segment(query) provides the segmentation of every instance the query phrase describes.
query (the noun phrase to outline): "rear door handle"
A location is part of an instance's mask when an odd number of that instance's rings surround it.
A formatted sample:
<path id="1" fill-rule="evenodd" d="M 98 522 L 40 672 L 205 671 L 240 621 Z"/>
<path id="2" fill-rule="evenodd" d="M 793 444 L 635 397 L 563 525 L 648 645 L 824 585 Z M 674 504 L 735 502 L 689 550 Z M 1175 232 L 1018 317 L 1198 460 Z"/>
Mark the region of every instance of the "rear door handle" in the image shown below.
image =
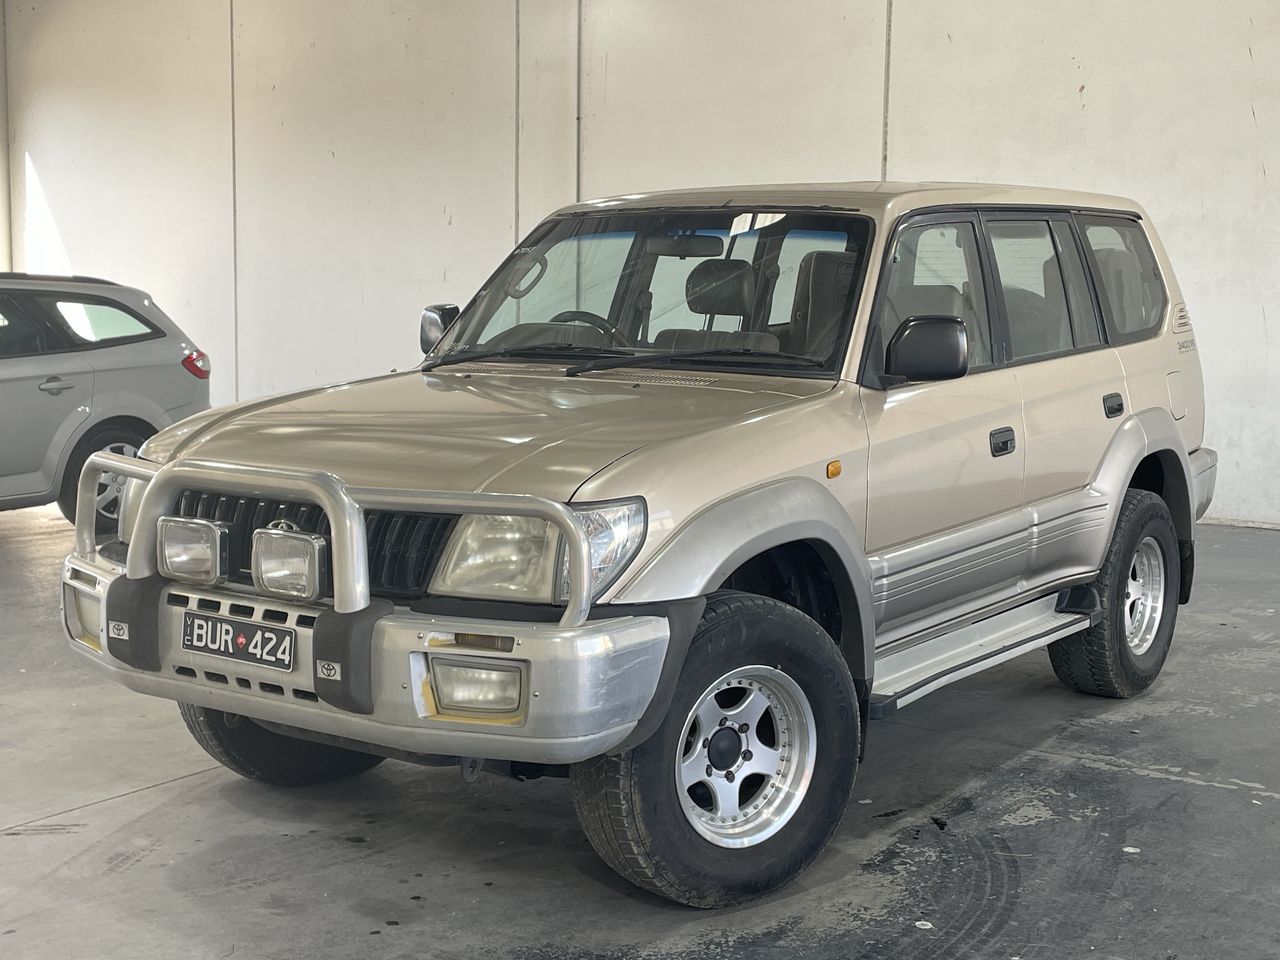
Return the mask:
<path id="1" fill-rule="evenodd" d="M 76 385 L 75 381 L 63 379 L 55 376 L 56 377 L 49 377 L 38 385 L 38 389 L 46 393 L 56 396 L 68 390 L 73 389 Z"/>
<path id="2" fill-rule="evenodd" d="M 1016 436 L 1013 428 L 1007 426 L 990 431 L 990 446 L 992 457 L 998 457 L 1008 455 L 1014 451 L 1016 446 Z"/>
<path id="3" fill-rule="evenodd" d="M 1114 418 L 1123 414 L 1125 409 L 1122 395 L 1118 393 L 1111 393 L 1103 396 L 1103 401 L 1104 411 L 1107 418 Z"/>

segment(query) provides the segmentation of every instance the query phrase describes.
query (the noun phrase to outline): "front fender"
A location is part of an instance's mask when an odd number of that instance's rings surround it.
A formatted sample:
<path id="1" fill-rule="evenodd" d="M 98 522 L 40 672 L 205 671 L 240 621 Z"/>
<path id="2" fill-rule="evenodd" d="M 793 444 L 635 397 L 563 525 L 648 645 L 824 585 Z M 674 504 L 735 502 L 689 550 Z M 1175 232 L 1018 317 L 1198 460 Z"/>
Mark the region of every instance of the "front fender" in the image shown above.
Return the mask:
<path id="1" fill-rule="evenodd" d="M 668 538 L 659 551 L 617 593 L 612 602 L 634 604 L 676 600 L 702 596 L 716 589 L 744 562 L 775 546 L 800 541 L 814 545 L 831 571 L 844 613 L 845 635 L 839 638 L 852 673 L 860 679 L 872 679 L 874 660 L 874 623 L 872 617 L 871 568 L 861 548 L 861 538 L 848 513 L 825 487 L 809 478 L 786 478 L 735 494 L 704 509 Z"/>

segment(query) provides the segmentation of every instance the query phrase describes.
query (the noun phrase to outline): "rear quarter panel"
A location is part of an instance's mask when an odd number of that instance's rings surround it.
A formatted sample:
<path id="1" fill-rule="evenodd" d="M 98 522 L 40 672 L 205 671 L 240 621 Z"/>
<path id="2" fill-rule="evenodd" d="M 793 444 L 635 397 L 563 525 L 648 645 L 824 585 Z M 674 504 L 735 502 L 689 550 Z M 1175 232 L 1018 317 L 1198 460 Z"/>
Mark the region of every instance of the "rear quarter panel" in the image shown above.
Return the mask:
<path id="1" fill-rule="evenodd" d="M 1165 283 L 1168 299 L 1159 334 L 1151 339 L 1116 347 L 1116 351 L 1124 367 L 1130 398 L 1129 409 L 1136 412 L 1154 408 L 1165 408 L 1172 414 L 1187 453 L 1202 446 L 1205 419 L 1203 378 L 1197 342 L 1186 304 L 1167 253 L 1148 215 L 1141 210 L 1144 226 Z"/>

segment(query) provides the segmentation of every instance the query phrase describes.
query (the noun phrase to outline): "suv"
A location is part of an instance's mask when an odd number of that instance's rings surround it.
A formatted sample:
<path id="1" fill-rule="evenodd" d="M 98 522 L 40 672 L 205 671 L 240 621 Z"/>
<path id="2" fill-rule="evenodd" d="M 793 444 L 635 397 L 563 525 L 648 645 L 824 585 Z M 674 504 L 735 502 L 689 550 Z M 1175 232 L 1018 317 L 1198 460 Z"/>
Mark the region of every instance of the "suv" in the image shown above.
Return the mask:
<path id="1" fill-rule="evenodd" d="M 875 183 L 738 187 L 619 197 L 569 206 L 537 227 L 466 306 L 426 309 L 420 369 L 212 411 L 156 435 L 136 458 L 93 456 L 82 479 L 78 538 L 63 574 L 63 617 L 73 648 L 130 689 L 175 700 L 196 741 L 233 772 L 274 785 L 309 784 L 365 772 L 386 757 L 529 777 L 567 774 L 580 823 L 598 854 L 624 878 L 673 901 L 709 908 L 772 892 L 815 859 L 842 819 L 869 723 L 957 679 L 1043 646 L 1064 683 L 1088 694 L 1131 698 L 1159 674 L 1194 573 L 1194 525 L 1213 496 L 1217 456 L 1203 446 L 1202 378 L 1191 324 L 1166 256 L 1140 207 L 1120 198 L 1009 186 Z M 88 531 L 98 472 L 128 475 L 121 543 L 95 549 Z"/>
<path id="2" fill-rule="evenodd" d="M 209 360 L 144 292 L 93 278 L 0 273 L 0 462 L 0 510 L 57 502 L 68 521 L 75 518 L 77 483 L 88 455 L 100 449 L 131 457 L 151 434 L 209 406 Z M 96 525 L 102 533 L 115 529 L 124 478 L 107 474 L 95 491 Z"/>

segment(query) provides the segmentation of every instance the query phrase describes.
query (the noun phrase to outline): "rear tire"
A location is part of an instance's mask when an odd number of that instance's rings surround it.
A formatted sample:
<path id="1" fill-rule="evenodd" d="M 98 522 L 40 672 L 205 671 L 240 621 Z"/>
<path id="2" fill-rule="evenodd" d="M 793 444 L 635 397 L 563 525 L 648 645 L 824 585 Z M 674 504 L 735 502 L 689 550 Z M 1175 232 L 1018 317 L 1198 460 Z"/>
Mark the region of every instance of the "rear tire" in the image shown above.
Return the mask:
<path id="1" fill-rule="evenodd" d="M 195 740 L 210 756 L 240 776 L 277 786 L 292 787 L 313 785 L 348 778 L 365 772 L 382 762 L 384 758 L 315 742 L 284 736 L 263 728 L 247 717 L 179 702 L 181 715 Z"/>
<path id="2" fill-rule="evenodd" d="M 712 596 L 690 647 L 665 720 L 647 741 L 621 755 L 598 757 L 571 767 L 571 785 L 576 812 L 589 842 L 604 861 L 625 879 L 662 897 L 698 908 L 722 907 L 766 895 L 792 880 L 819 856 L 845 812 L 857 768 L 860 738 L 858 701 L 849 669 L 834 642 L 815 622 L 794 608 L 762 596 L 723 592 Z"/>
<path id="3" fill-rule="evenodd" d="M 57 502 L 60 511 L 69 522 L 74 523 L 79 479 L 89 455 L 104 450 L 134 457 L 143 443 L 151 434 L 129 425 L 108 426 L 93 429 L 76 444 L 65 466 Z M 100 504 L 95 519 L 95 533 L 101 535 L 114 533 L 118 526 L 120 490 L 124 482 L 117 483 L 108 475 L 103 475 L 98 487 Z"/>
<path id="4" fill-rule="evenodd" d="M 1166 503 L 1157 495 L 1145 490 L 1129 490 L 1123 499 L 1112 540 L 1095 585 L 1101 602 L 1102 618 L 1086 632 L 1049 644 L 1048 651 L 1055 674 L 1065 685 L 1083 693 L 1116 698 L 1131 698 L 1150 686 L 1161 671 L 1170 649 L 1178 608 L 1180 573 L 1180 557 L 1175 524 Z"/>

